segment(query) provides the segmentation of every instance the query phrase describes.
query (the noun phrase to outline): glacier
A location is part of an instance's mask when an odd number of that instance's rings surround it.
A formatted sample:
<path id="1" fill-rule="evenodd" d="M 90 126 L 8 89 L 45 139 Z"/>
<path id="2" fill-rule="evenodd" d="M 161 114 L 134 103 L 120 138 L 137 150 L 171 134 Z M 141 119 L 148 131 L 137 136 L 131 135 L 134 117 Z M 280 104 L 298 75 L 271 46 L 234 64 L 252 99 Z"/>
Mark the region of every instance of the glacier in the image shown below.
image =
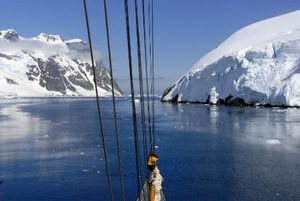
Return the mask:
<path id="1" fill-rule="evenodd" d="M 164 102 L 190 102 L 211 104 L 248 105 L 295 106 L 300 106 L 300 20 L 300 10 L 289 13 L 268 19 L 252 24 L 241 29 L 234 33 L 216 48 L 204 56 L 186 73 L 171 86 L 166 89 L 163 94 L 161 100 Z"/>
<path id="2" fill-rule="evenodd" d="M 61 96 L 95 96 L 94 78 L 91 65 L 89 47 L 87 43 L 80 39 L 63 40 L 59 35 L 54 35 L 42 33 L 36 37 L 30 38 L 23 38 L 13 29 L 0 31 L 0 97 L 28 97 Z M 101 55 L 94 51 L 94 58 L 98 59 L 95 63 L 95 71 L 97 83 L 97 87 L 99 96 L 112 96 L 112 86 L 110 72 L 106 69 L 101 61 Z M 114 79 L 114 91 L 116 96 L 121 96 L 124 94 Z"/>

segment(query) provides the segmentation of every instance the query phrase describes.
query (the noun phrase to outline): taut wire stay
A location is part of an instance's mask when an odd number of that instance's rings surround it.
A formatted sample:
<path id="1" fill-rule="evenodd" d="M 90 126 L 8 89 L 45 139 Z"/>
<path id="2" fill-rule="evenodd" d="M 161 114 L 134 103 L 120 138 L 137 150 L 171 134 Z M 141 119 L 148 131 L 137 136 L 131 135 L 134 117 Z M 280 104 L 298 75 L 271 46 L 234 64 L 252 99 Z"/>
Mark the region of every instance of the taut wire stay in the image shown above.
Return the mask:
<path id="1" fill-rule="evenodd" d="M 135 14 L 136 32 L 137 47 L 138 63 L 138 69 L 139 79 L 140 99 L 141 119 L 142 130 L 143 148 L 143 161 L 142 159 L 145 168 L 145 172 L 147 171 L 146 164 L 146 156 L 147 152 L 146 147 L 147 147 L 146 138 L 146 128 L 145 107 L 144 88 L 143 81 L 144 83 L 142 63 L 141 50 L 140 34 L 139 21 L 138 1 L 136 0 L 135 1 L 135 7 L 134 5 L 135 10 Z M 142 178 L 142 174 L 140 177 Z"/>
<path id="2" fill-rule="evenodd" d="M 117 114 L 116 107 L 115 92 L 113 71 L 112 62 L 111 49 L 110 42 L 110 38 L 108 22 L 108 18 L 107 5 L 106 0 L 103 0 L 104 5 L 105 21 L 106 30 L 107 42 L 108 51 L 109 59 L 110 75 L 112 90 L 113 107 L 114 121 L 115 132 L 116 136 L 117 150 L 119 172 L 120 178 L 120 182 L 122 194 L 122 197 L 123 201 L 125 201 L 125 193 L 124 188 L 123 175 L 122 164 L 120 147 L 119 136 L 117 120 Z"/>
<path id="3" fill-rule="evenodd" d="M 143 77 L 142 54 L 142 50 L 139 21 L 139 9 L 138 0 L 134 0 L 135 29 L 135 33 L 137 48 L 136 50 L 138 62 L 139 89 L 141 126 L 142 134 L 142 147 L 140 144 L 137 113 L 136 108 L 134 84 L 131 37 L 130 30 L 130 25 L 128 0 L 124 0 L 125 21 L 127 45 L 127 51 L 131 98 L 131 102 L 134 144 L 135 153 L 136 180 L 137 186 L 137 200 L 142 201 L 166 200 L 161 186 L 163 179 L 155 162 L 159 159 L 154 153 L 155 145 L 155 125 L 154 104 L 155 100 L 154 95 L 154 39 L 153 28 L 154 24 L 153 9 L 153 0 L 148 0 L 147 9 L 148 7 L 148 16 L 146 17 L 145 7 L 146 9 L 145 0 L 141 0 L 142 8 L 142 17 L 143 36 L 142 34 L 146 78 Z M 113 110 L 115 134 L 117 147 L 118 167 L 120 179 L 120 184 L 122 192 L 122 199 L 125 201 L 125 196 L 121 155 L 117 117 L 116 103 L 113 70 L 108 17 L 107 1 L 103 0 L 106 34 L 109 62 L 111 89 L 113 104 Z M 96 70 L 93 54 L 92 42 L 90 30 L 86 0 L 83 0 L 90 53 L 91 60 L 94 79 L 94 83 L 96 95 L 98 116 L 103 148 L 107 178 L 110 196 L 110 201 L 114 200 L 112 184 L 111 183 L 111 175 L 108 160 L 107 150 L 101 111 L 98 89 Z M 149 166 L 149 158 L 154 156 L 158 158 L 153 164 L 153 159 L 150 160 L 151 164 Z M 148 21 L 148 36 L 147 38 L 146 18 Z M 151 150 L 151 151 L 146 163 L 147 152 Z M 144 92 L 144 80 L 146 83 L 146 94 Z M 143 178 L 143 173 L 148 173 L 147 178 Z M 147 111 L 145 109 L 145 101 L 147 102 L 148 104 Z M 147 129 L 149 133 L 149 140 L 147 143 Z M 142 179 L 146 182 L 141 186 Z M 145 169 L 146 170 L 142 171 L 142 163 Z M 143 151 L 143 161 L 141 158 L 141 154 Z M 149 43 L 149 50 L 147 46 L 147 40 Z M 148 150 L 148 142 L 150 146 L 150 150 Z M 146 119 L 146 112 L 148 113 L 148 117 Z M 150 83 L 151 87 L 149 87 L 149 79 Z M 148 68 L 150 65 L 150 71 Z M 145 96 L 146 95 L 147 99 L 146 101 Z M 152 98 L 150 101 L 150 95 Z"/>
<path id="4" fill-rule="evenodd" d="M 110 168 L 109 168 L 107 152 L 105 140 L 105 136 L 103 128 L 103 124 L 101 114 L 100 100 L 99 99 L 98 89 L 96 77 L 96 69 L 95 69 L 93 53 L 92 42 L 90 30 L 88 15 L 86 0 L 83 0 L 84 6 L 85 17 L 87 30 L 89 46 L 90 50 L 90 54 L 92 66 L 93 73 L 94 79 L 94 83 L 96 95 L 97 107 L 99 123 L 101 136 L 102 140 L 102 144 L 104 153 L 105 163 L 107 175 L 107 180 L 109 188 L 110 196 L 110 200 L 112 201 L 114 200 L 113 195 L 112 187 L 111 183 L 110 172 Z"/>
<path id="5" fill-rule="evenodd" d="M 132 61 L 131 48 L 130 31 L 129 14 L 128 1 L 126 0 L 124 0 L 125 17 L 126 27 L 127 42 L 128 60 L 129 69 L 130 79 L 131 99 L 132 108 L 133 126 L 134 132 L 135 152 L 136 164 L 137 180 L 138 188 L 138 192 L 139 194 L 139 189 L 141 189 L 140 175 L 141 174 L 140 163 L 139 146 L 138 133 L 137 118 L 135 102 L 134 84 L 133 81 L 133 68 Z"/>

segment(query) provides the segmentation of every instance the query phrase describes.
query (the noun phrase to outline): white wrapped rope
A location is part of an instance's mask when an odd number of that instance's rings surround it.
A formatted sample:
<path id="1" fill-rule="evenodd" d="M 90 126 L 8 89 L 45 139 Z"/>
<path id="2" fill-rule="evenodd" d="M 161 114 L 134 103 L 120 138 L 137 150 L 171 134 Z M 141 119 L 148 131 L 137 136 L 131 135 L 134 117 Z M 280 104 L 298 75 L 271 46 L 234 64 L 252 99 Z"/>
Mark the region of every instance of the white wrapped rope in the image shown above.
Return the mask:
<path id="1" fill-rule="evenodd" d="M 161 198 L 161 194 L 163 178 L 161 175 L 159 170 L 158 167 L 155 167 L 151 175 L 150 176 L 150 183 L 154 186 L 155 190 L 155 196 L 154 201 L 159 201 L 163 200 Z"/>
<path id="2" fill-rule="evenodd" d="M 159 169 L 156 166 L 154 169 L 149 176 L 149 177 L 145 182 L 139 196 L 136 201 L 149 201 L 151 198 L 151 201 L 166 201 L 166 200 L 162 187 L 163 178 L 160 173 Z M 151 186 L 155 189 L 154 194 L 154 198 L 150 196 L 150 190 Z"/>

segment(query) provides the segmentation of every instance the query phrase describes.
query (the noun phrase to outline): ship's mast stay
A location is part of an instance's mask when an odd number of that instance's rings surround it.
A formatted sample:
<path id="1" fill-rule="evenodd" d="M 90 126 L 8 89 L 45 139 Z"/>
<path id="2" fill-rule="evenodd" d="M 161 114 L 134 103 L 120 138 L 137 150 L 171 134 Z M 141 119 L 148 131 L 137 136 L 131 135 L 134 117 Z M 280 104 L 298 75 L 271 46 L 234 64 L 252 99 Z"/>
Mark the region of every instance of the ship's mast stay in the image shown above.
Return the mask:
<path id="1" fill-rule="evenodd" d="M 132 48 L 131 39 L 133 38 L 130 32 L 130 17 L 128 0 L 124 0 L 124 4 L 126 31 L 128 64 L 130 80 L 131 102 L 133 125 L 133 129 L 135 152 L 136 175 L 138 190 L 137 194 L 138 200 L 145 200 L 140 198 L 140 192 L 144 192 L 145 184 L 142 188 L 141 182 L 146 180 L 152 175 L 141 175 L 147 171 L 146 159 L 149 151 L 155 149 L 155 124 L 154 91 L 154 34 L 153 30 L 154 26 L 153 10 L 153 0 L 142 0 L 140 3 L 136 0 L 134 2 L 135 36 L 137 46 L 136 51 L 138 60 L 139 90 L 141 122 L 142 124 L 142 135 L 139 135 L 137 114 L 135 100 L 136 95 L 135 95 L 133 71 Z M 116 141 L 120 183 L 122 194 L 122 199 L 125 200 L 121 151 L 120 147 L 116 105 L 116 99 L 115 95 L 113 69 L 111 47 L 110 42 L 109 17 L 106 0 L 103 1 L 106 35 L 109 63 L 112 91 L 114 123 Z M 101 113 L 101 103 L 98 92 L 98 89 L 95 87 L 96 98 L 97 102 L 97 107 L 102 144 L 105 161 L 107 180 L 109 188 L 110 200 L 114 200 L 113 188 L 111 182 L 106 140 L 105 139 L 106 135 L 103 128 L 103 123 Z M 97 86 L 96 72 L 93 55 L 92 41 L 89 22 L 87 5 L 86 0 L 83 0 L 88 39 L 90 50 L 90 55 L 94 78 L 94 85 Z M 140 34 L 141 31 L 140 24 L 142 25 L 142 38 Z M 142 15 L 142 19 L 140 22 L 140 13 Z M 142 171 L 142 165 L 146 170 Z"/>

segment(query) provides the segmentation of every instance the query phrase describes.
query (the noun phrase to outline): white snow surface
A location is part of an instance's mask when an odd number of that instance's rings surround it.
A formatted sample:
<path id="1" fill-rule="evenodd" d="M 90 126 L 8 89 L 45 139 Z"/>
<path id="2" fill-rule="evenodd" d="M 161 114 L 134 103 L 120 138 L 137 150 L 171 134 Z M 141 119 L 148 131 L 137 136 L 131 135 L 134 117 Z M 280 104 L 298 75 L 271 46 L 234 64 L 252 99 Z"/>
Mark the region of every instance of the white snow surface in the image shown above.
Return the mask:
<path id="1" fill-rule="evenodd" d="M 78 65 L 74 61 L 74 59 L 81 62 L 88 62 L 87 56 L 88 52 L 78 52 L 75 50 L 68 50 L 67 43 L 86 43 L 79 39 L 68 40 L 67 42 L 63 41 L 59 35 L 49 35 L 42 33 L 36 37 L 28 39 L 19 36 L 12 28 L 8 30 L 0 31 L 0 48 L 1 46 L 0 55 L 0 98 L 10 97 L 30 97 L 53 96 L 61 96 L 62 94 L 56 91 L 49 91 L 45 88 L 40 86 L 39 81 L 30 81 L 26 74 L 28 71 L 28 66 L 37 64 L 36 58 L 40 58 L 44 61 L 51 57 L 55 57 L 55 61 L 59 63 L 62 66 L 66 66 L 74 69 L 74 72 L 66 72 L 66 74 L 80 72 Z M 74 85 L 76 92 L 68 90 L 65 95 L 70 96 L 95 96 L 95 90 L 87 90 L 79 86 Z M 99 96 L 111 96 L 111 93 L 99 87 L 98 86 Z M 89 80 L 93 80 L 93 76 L 85 72 L 84 77 Z M 8 35 L 11 38 L 16 38 L 18 39 L 7 40 Z"/>
<path id="2" fill-rule="evenodd" d="M 174 83 L 171 90 L 164 94 L 163 100 L 170 100 L 178 95 L 177 101 L 198 102 L 205 102 L 209 96 L 209 102 L 214 104 L 220 99 L 224 99 L 230 95 L 236 97 L 244 99 L 247 104 L 265 104 L 295 106 L 300 106 L 300 19 L 300 10 L 290 13 L 265 20 L 255 23 L 241 29 L 233 34 L 215 49 L 207 54 L 198 61 L 184 76 Z"/>

